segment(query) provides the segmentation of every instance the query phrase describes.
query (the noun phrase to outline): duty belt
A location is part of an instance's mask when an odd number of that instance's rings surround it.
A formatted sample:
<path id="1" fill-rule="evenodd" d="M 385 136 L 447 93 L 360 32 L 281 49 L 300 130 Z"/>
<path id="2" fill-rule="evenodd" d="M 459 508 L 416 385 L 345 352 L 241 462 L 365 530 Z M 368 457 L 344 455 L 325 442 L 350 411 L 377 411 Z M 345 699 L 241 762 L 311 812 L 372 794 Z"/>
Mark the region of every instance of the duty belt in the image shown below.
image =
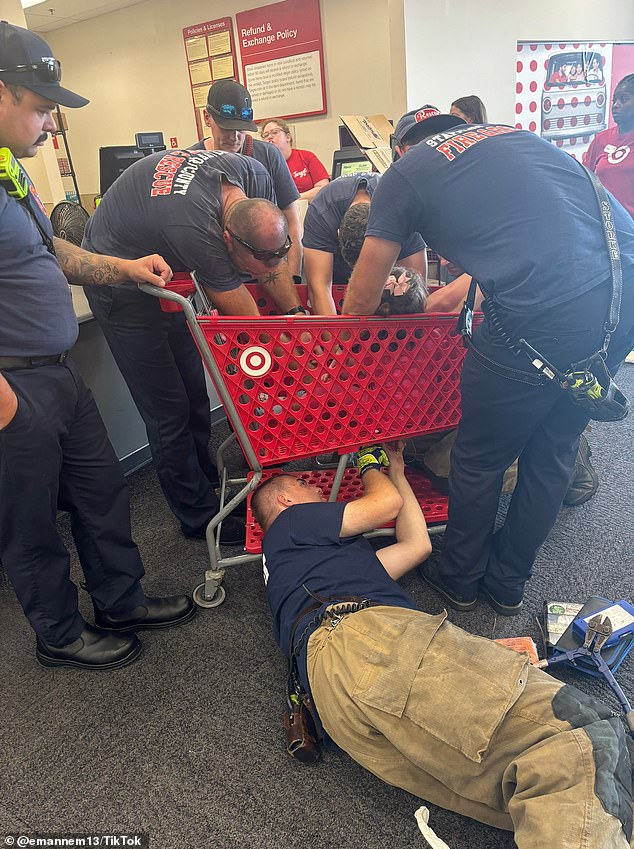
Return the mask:
<path id="1" fill-rule="evenodd" d="M 585 359 L 571 364 L 566 371 L 560 370 L 523 338 L 515 339 L 506 331 L 498 315 L 492 299 L 485 299 L 483 309 L 493 329 L 508 349 L 517 355 L 526 355 L 532 367 L 530 373 L 515 369 L 493 360 L 477 349 L 472 338 L 473 314 L 477 282 L 472 278 L 468 293 L 458 320 L 457 330 L 474 357 L 485 367 L 509 379 L 535 385 L 552 382 L 566 392 L 570 400 L 583 410 L 589 418 L 599 421 L 619 421 L 627 416 L 630 404 L 614 380 L 606 364 L 608 349 L 611 337 L 619 323 L 622 288 L 622 274 L 619 247 L 609 198 L 605 190 L 592 172 L 581 166 L 592 185 L 599 208 L 610 266 L 612 291 L 608 315 L 603 325 L 604 338 L 600 349 Z"/>
<path id="2" fill-rule="evenodd" d="M 0 370 L 10 371 L 15 370 L 35 368 L 47 365 L 60 364 L 64 364 L 69 354 L 68 350 L 59 354 L 47 356 L 22 357 L 14 356 L 0 356 Z"/>

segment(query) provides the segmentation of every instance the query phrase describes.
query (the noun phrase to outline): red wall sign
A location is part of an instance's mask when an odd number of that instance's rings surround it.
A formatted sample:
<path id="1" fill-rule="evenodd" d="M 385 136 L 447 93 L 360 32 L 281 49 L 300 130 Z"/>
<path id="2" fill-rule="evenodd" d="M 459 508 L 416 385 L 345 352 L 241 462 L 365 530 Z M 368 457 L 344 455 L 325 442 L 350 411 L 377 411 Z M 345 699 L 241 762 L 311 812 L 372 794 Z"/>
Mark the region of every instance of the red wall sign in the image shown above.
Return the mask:
<path id="1" fill-rule="evenodd" d="M 252 96 L 255 118 L 259 121 L 273 117 L 296 117 L 326 113 L 323 49 L 319 0 L 285 0 L 278 3 L 236 14 L 237 37 L 240 49 L 244 83 Z"/>

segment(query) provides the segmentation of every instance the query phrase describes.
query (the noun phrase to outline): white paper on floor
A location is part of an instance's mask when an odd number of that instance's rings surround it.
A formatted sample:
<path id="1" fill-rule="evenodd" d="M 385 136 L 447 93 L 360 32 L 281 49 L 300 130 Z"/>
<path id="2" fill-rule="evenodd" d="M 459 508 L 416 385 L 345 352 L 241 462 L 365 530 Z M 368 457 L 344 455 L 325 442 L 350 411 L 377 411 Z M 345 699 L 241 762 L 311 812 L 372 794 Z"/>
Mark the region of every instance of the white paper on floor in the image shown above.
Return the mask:
<path id="1" fill-rule="evenodd" d="M 425 840 L 432 849 L 451 849 L 442 839 L 440 839 L 428 824 L 429 818 L 429 810 L 424 806 L 422 806 L 415 811 L 415 817 L 420 830 Z"/>

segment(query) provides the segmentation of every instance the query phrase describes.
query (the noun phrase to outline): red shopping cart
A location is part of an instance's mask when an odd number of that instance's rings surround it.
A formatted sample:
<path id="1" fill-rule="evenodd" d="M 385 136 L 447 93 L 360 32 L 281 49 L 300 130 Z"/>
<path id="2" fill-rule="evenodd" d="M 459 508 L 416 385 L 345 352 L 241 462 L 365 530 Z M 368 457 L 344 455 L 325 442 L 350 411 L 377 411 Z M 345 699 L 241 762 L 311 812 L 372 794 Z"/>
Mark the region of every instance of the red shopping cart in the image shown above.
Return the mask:
<path id="1" fill-rule="evenodd" d="M 274 315 L 279 315 L 279 310 L 275 302 L 270 296 L 265 287 L 256 283 L 246 285 L 253 296 L 261 316 Z M 187 298 L 197 293 L 205 297 L 197 288 L 195 283 L 190 274 L 182 273 L 176 273 L 173 277 L 168 287 L 169 292 L 175 292 Z M 334 284 L 332 288 L 332 294 L 337 310 L 341 310 L 347 287 L 346 285 Z M 307 284 L 300 284 L 295 287 L 300 300 L 303 306 L 311 306 Z M 161 297 L 161 308 L 167 312 L 181 311 L 181 307 L 178 302 Z M 430 285 L 428 288 L 430 293 L 442 287 L 438 285 Z"/>
<path id="2" fill-rule="evenodd" d="M 182 310 L 234 432 L 218 449 L 217 463 L 221 479 L 221 509 L 208 525 L 207 538 L 211 567 L 193 593 L 197 605 L 214 608 L 225 599 L 222 583 L 226 566 L 255 561 L 261 556 L 261 532 L 250 511 L 250 495 L 261 480 L 275 473 L 275 466 L 336 451 L 340 458 L 336 468 L 294 473 L 319 484 L 330 500 L 355 498 L 362 490 L 356 470 L 348 467 L 349 455 L 363 445 L 407 438 L 454 428 L 460 417 L 459 377 L 465 351 L 455 330 L 456 316 L 441 314 L 384 317 L 322 316 L 286 316 L 234 317 L 198 314 L 181 277 L 175 283 L 181 293 L 142 285 L 143 291 L 177 305 Z M 246 497 L 247 501 L 247 537 L 244 554 L 221 557 L 219 531 L 222 520 Z M 446 522 L 447 501 L 423 476 L 408 469 L 408 476 L 430 524 Z M 231 478 L 225 462 L 226 450 L 237 438 L 250 470 L 246 477 Z M 250 289 L 262 311 L 273 310 L 265 291 L 255 285 Z M 240 485 L 239 491 L 227 500 L 228 489 Z M 375 533 L 394 533 L 389 527 Z"/>

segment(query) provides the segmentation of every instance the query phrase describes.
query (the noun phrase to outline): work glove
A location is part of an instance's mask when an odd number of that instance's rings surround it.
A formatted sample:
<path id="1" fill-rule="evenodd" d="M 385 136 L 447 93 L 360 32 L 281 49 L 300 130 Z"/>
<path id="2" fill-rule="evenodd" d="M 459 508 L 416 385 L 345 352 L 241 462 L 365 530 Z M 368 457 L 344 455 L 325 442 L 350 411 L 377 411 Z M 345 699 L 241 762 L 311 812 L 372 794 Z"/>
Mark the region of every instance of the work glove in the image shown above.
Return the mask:
<path id="1" fill-rule="evenodd" d="M 362 448 L 356 453 L 355 462 L 360 475 L 363 476 L 367 470 L 372 468 L 379 470 L 383 467 L 388 467 L 390 463 L 386 453 L 380 445 L 375 445 Z"/>

